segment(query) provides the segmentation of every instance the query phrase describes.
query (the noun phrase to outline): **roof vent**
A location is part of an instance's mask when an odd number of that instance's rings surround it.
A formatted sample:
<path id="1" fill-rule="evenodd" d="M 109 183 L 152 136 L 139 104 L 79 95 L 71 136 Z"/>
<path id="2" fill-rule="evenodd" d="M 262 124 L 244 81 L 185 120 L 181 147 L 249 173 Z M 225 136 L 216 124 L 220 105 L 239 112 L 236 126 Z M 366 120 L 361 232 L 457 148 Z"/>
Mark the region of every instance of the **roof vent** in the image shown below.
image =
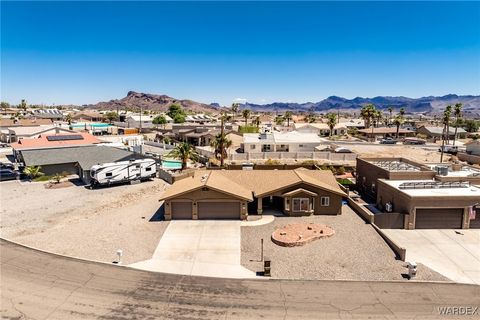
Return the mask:
<path id="1" fill-rule="evenodd" d="M 205 182 L 208 177 L 208 174 L 204 174 L 201 178 L 201 181 L 202 183 Z"/>

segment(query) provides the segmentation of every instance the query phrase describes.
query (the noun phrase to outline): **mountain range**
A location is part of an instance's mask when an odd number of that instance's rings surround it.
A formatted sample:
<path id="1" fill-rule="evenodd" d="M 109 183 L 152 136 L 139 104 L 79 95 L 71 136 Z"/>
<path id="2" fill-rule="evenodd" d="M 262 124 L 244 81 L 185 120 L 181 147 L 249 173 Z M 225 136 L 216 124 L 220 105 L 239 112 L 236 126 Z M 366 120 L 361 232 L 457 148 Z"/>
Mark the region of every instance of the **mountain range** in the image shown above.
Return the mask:
<path id="1" fill-rule="evenodd" d="M 242 108 L 248 108 L 257 111 L 271 111 L 273 110 L 284 111 L 288 110 L 293 111 L 306 111 L 327 112 L 332 110 L 346 112 L 350 112 L 361 109 L 364 105 L 371 104 L 382 110 L 386 110 L 390 107 L 397 111 L 401 108 L 405 108 L 406 112 L 411 113 L 421 113 L 430 114 L 441 113 L 447 105 L 453 105 L 456 103 L 462 103 L 464 113 L 469 114 L 473 116 L 480 115 L 480 96 L 468 95 L 461 95 L 450 94 L 443 96 L 431 96 L 419 98 L 410 98 L 401 96 L 397 97 L 387 96 L 379 96 L 371 98 L 367 98 L 357 97 L 353 99 L 348 99 L 336 96 L 331 96 L 318 102 L 294 103 L 287 103 L 279 102 L 267 104 L 255 104 L 247 103 L 242 105 Z"/>
<path id="2" fill-rule="evenodd" d="M 321 112 L 337 111 L 348 112 L 354 112 L 367 104 L 372 104 L 381 110 L 385 110 L 392 106 L 397 111 L 401 108 L 405 108 L 407 113 L 413 113 L 436 114 L 443 112 L 445 106 L 459 103 L 463 103 L 463 111 L 466 116 L 480 117 L 480 96 L 470 95 L 462 95 L 450 94 L 442 96 L 432 96 L 417 98 L 382 96 L 367 98 L 358 97 L 351 99 L 335 96 L 331 96 L 318 102 L 308 102 L 304 103 L 288 102 L 277 102 L 266 104 L 261 104 L 245 103 L 240 105 L 241 109 L 247 108 L 256 111 L 289 111 L 302 112 L 312 111 Z M 84 105 L 83 107 L 101 110 L 130 110 L 140 109 L 152 111 L 166 111 L 171 104 L 178 104 L 187 110 L 193 112 L 214 112 L 220 110 L 221 106 L 217 103 L 206 104 L 186 99 L 178 99 L 165 95 L 152 94 L 129 91 L 126 97 L 105 102 L 100 102 L 96 104 Z"/>

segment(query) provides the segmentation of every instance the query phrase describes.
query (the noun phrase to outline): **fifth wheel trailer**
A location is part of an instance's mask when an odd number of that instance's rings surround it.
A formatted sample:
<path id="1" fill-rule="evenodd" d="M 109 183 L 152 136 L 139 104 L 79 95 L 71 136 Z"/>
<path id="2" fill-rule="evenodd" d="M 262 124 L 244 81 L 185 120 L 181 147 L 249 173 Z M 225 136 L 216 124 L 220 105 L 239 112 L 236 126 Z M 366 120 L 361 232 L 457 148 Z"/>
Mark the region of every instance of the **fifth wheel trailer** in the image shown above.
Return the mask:
<path id="1" fill-rule="evenodd" d="M 90 171 L 91 177 L 91 186 L 93 187 L 99 185 L 108 185 L 125 182 L 134 181 L 140 181 L 155 177 L 156 173 L 156 161 L 152 159 L 138 159 L 140 160 L 123 161 L 111 163 L 106 163 L 92 166 Z"/>

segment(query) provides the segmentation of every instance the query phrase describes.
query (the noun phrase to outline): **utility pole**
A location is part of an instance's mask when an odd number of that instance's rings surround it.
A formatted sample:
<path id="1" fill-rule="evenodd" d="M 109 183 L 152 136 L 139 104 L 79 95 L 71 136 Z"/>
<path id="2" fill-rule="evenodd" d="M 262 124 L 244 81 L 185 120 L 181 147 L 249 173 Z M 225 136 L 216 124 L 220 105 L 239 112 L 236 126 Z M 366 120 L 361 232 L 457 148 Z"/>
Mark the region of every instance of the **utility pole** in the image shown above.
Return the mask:
<path id="1" fill-rule="evenodd" d="M 220 117 L 221 119 L 221 130 L 219 147 L 220 151 L 220 164 L 223 169 L 224 163 L 224 153 L 223 155 L 224 149 L 224 143 L 223 145 L 224 139 L 224 119 L 225 117 L 223 113 L 222 112 Z"/>
<path id="2" fill-rule="evenodd" d="M 140 108 L 140 115 L 139 120 L 140 118 L 139 130 L 140 135 L 142 131 L 142 115 L 143 109 L 141 105 Z"/>

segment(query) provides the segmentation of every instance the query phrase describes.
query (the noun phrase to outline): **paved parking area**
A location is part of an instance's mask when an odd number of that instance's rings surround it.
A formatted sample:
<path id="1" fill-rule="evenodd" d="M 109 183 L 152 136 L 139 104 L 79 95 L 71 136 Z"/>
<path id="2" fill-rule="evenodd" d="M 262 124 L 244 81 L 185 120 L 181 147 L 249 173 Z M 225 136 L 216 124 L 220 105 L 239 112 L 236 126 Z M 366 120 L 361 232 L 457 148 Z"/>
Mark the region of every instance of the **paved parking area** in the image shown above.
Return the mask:
<path id="1" fill-rule="evenodd" d="M 480 284 L 480 230 L 391 230 L 383 230 L 398 244 L 406 248 L 406 261 L 412 261 L 419 262 L 440 273 L 456 282 L 467 283 Z"/>
<path id="2" fill-rule="evenodd" d="M 213 220 L 171 221 L 164 233 L 151 259 L 128 265 L 135 268 L 152 271 L 190 275 L 232 278 L 248 278 L 255 277 L 255 273 L 241 266 L 240 262 L 241 250 L 241 242 L 240 221 L 217 221 Z"/>

